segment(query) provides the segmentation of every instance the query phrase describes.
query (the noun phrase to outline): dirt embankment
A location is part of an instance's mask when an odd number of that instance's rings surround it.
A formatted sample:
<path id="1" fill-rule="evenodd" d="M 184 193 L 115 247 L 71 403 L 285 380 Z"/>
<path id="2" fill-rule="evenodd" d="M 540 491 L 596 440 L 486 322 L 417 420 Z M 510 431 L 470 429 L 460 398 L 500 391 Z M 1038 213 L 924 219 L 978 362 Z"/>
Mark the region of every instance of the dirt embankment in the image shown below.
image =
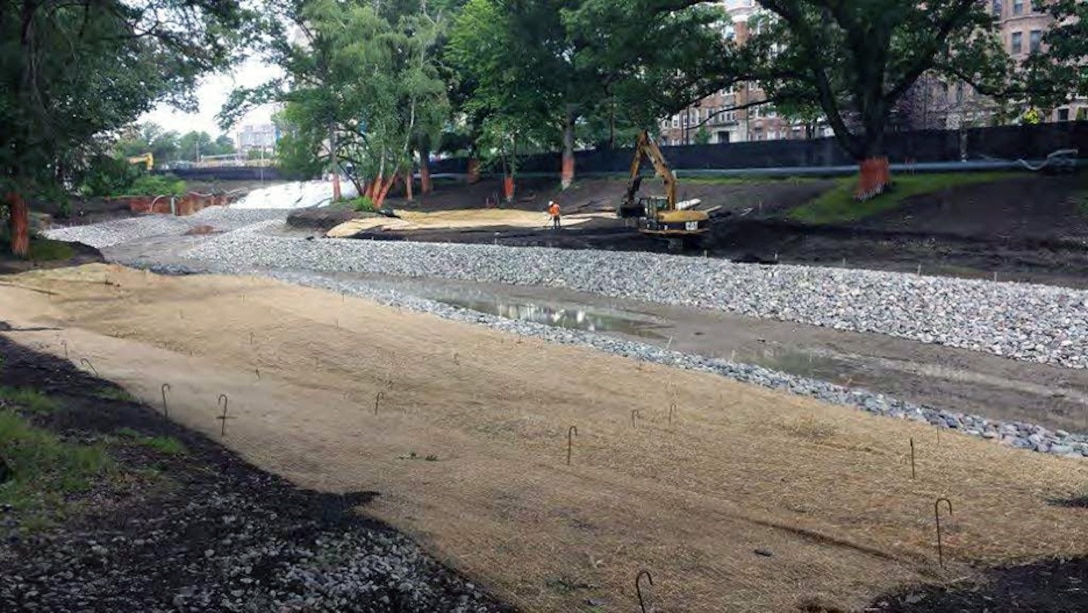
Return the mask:
<path id="1" fill-rule="evenodd" d="M 218 394 L 229 394 L 232 419 L 224 442 L 252 462 L 307 487 L 331 491 L 379 491 L 366 512 L 408 531 L 444 558 L 528 611 L 586 610 L 588 600 L 622 611 L 635 606 L 631 578 L 644 567 L 655 576 L 651 600 L 663 611 L 786 611 L 815 606 L 859 608 L 887 589 L 972 575 L 974 567 L 1088 552 L 1083 510 L 1059 504 L 1083 495 L 1088 469 L 1082 462 L 1007 449 L 990 442 L 934 431 L 928 426 L 866 416 L 856 411 L 734 383 L 705 373 L 679 371 L 378 306 L 367 301 L 260 280 L 210 277 L 165 278 L 117 268 L 97 266 L 16 277 L 22 288 L 0 287 L 0 311 L 16 326 L 59 328 L 3 334 L 63 356 L 65 340 L 74 360 L 87 357 L 99 372 L 147 401 L 158 402 L 162 382 L 171 382 L 171 414 L 188 428 L 218 434 Z M 943 522 L 946 571 L 937 569 L 933 544 L 933 501 L 942 495 L 952 499 L 956 514 Z M 1062 594 L 1059 609 L 1086 605 L 1082 594 Z M 918 477 L 912 480 L 908 441 L 915 439 Z M 576 426 L 570 464 L 566 463 L 569 426 Z"/>

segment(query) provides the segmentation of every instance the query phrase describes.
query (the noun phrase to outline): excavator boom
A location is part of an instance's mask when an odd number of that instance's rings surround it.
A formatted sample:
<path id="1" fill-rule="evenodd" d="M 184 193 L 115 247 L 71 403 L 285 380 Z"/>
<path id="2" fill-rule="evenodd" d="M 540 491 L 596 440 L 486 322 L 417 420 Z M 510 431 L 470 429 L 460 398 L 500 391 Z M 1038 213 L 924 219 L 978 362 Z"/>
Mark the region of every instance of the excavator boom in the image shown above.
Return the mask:
<path id="1" fill-rule="evenodd" d="M 706 233 L 709 225 L 709 216 L 704 211 L 690 210 L 677 210 L 677 181 L 662 152 L 646 131 L 642 131 L 638 137 L 635 154 L 630 169 L 630 177 L 624 199 L 619 209 L 619 215 L 623 218 L 639 218 L 639 232 L 669 239 L 671 243 L 682 243 Z M 665 196 L 637 198 L 642 179 L 640 172 L 643 156 L 649 158 L 657 176 L 662 178 Z"/>

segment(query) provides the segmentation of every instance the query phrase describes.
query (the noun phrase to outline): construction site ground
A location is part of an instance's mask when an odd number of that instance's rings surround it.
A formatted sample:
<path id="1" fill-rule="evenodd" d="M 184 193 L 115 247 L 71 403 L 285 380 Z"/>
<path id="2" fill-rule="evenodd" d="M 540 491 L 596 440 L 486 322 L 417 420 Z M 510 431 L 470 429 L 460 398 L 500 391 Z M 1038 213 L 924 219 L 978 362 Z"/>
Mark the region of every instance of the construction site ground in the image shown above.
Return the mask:
<path id="1" fill-rule="evenodd" d="M 852 222 L 815 225 L 795 222 L 788 213 L 839 184 L 829 179 L 733 180 L 680 179 L 679 200 L 701 199 L 700 209 L 712 209 L 712 230 L 695 253 L 744 261 L 828 265 L 980 278 L 1047 283 L 1081 287 L 1088 286 L 1088 181 L 1084 176 L 1048 176 L 1023 173 L 992 182 L 962 186 L 907 198 L 900 207 Z M 375 219 L 354 230 L 357 237 L 367 239 L 535 245 L 580 249 L 667 251 L 667 242 L 640 235 L 621 220 L 600 215 L 614 211 L 623 196 L 626 182 L 618 178 L 580 179 L 567 191 L 559 191 L 556 179 L 521 179 L 517 196 L 512 203 L 499 205 L 499 181 L 486 179 L 475 185 L 441 181 L 431 195 L 418 197 L 412 202 L 392 198 L 387 205 L 410 216 L 411 225 Z M 550 199 L 561 202 L 567 226 L 560 232 L 552 232 L 545 210 Z M 659 182 L 649 177 L 643 181 L 641 195 L 661 194 Z M 310 219 L 309 228 L 331 229 L 342 217 L 325 225 Z M 464 216 L 456 226 L 441 221 L 453 215 Z M 427 221 L 425 213 L 442 212 L 442 218 Z M 503 211 L 511 211 L 510 223 L 503 224 Z M 525 210 L 537 215 L 537 223 L 524 215 Z M 488 214 L 467 212 L 493 208 Z"/>
<path id="2" fill-rule="evenodd" d="M 162 383 L 171 383 L 171 417 L 192 430 L 219 435 L 218 394 L 229 394 L 232 418 L 223 443 L 253 463 L 305 487 L 332 492 L 378 491 L 363 511 L 411 534 L 438 556 L 517 606 L 532 611 L 629 610 L 637 606 L 632 578 L 642 568 L 654 573 L 647 596 L 658 611 L 917 610 L 982 610 L 990 597 L 1025 603 L 1033 610 L 1076 610 L 1086 605 L 1082 576 L 1088 537 L 1082 501 L 1088 470 L 1080 461 L 1015 450 L 915 423 L 888 419 L 729 381 L 709 374 L 677 370 L 384 307 L 368 301 L 259 279 L 203 276 L 166 277 L 100 264 L 7 277 L 0 289 L 7 338 L 37 350 L 82 361 L 148 403 L 158 403 Z M 942 495 L 954 501 L 954 514 L 942 520 L 945 569 L 935 562 L 933 504 Z M 736 334 L 738 346 L 771 345 L 785 332 L 750 328 Z M 908 441 L 915 439 L 918 478 L 912 480 Z M 577 426 L 568 465 L 568 427 Z M 919 589 L 918 583 L 952 584 L 950 588 Z M 1029 374 L 1033 381 L 1057 375 L 1048 371 Z"/>

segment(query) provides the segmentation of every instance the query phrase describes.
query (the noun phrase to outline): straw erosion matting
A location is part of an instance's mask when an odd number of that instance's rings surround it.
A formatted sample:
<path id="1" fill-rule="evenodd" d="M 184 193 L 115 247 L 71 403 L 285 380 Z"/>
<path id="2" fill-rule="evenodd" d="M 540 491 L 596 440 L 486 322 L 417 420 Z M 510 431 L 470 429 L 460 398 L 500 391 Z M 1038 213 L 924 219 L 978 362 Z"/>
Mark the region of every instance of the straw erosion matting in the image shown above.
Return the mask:
<path id="1" fill-rule="evenodd" d="M 64 338 L 74 361 L 87 357 L 99 372 L 150 402 L 160 403 L 160 384 L 169 381 L 171 418 L 219 437 L 217 396 L 229 395 L 231 417 L 224 442 L 255 463 L 307 487 L 338 491 L 377 490 L 382 495 L 362 511 L 407 531 L 440 557 L 528 611 L 586 610 L 589 600 L 626 611 L 634 605 L 633 577 L 642 568 L 653 571 L 652 599 L 660 611 L 788 611 L 816 601 L 846 608 L 860 606 L 878 593 L 910 582 L 951 580 L 972 574 L 972 566 L 1088 552 L 1088 529 L 1083 510 L 1051 503 L 1083 494 L 1088 481 L 1085 462 L 1013 450 L 976 439 L 937 431 L 927 425 L 880 418 L 695 372 L 669 369 L 571 346 L 558 346 L 326 292 L 259 279 L 228 277 L 163 277 L 116 267 L 97 266 L 22 275 L 0 289 L 0 311 L 13 327 L 54 326 L 61 329 L 6 333 L 13 338 L 64 355 Z M 937 568 L 932 504 L 941 496 L 951 499 L 955 514 L 943 523 L 946 570 Z M 577 426 L 571 466 L 565 465 L 570 425 Z M 918 478 L 912 481 L 908 440 L 914 437 Z"/>

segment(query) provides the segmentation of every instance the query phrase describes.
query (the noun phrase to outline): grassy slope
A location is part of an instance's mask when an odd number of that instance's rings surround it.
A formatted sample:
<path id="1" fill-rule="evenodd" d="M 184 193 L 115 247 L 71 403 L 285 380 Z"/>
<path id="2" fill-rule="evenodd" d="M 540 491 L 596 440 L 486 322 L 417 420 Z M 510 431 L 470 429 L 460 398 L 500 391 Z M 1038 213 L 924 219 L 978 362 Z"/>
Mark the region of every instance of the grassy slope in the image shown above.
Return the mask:
<path id="1" fill-rule="evenodd" d="M 960 186 L 991 182 L 1014 176 L 1012 172 L 981 172 L 971 173 L 897 175 L 893 177 L 894 185 L 891 190 L 875 198 L 862 202 L 853 199 L 853 191 L 857 181 L 857 177 L 848 177 L 840 179 L 837 186 L 814 200 L 791 211 L 787 216 L 792 220 L 813 224 L 826 224 L 850 222 L 899 207 L 906 199 L 918 195 L 942 191 Z"/>
<path id="2" fill-rule="evenodd" d="M 64 516 L 73 496 L 86 491 L 96 483 L 108 483 L 111 477 L 123 477 L 122 470 L 109 454 L 112 447 L 131 445 L 147 447 L 165 455 L 182 455 L 188 453 L 184 445 L 172 437 L 144 435 L 124 427 L 114 436 L 105 436 L 93 443 L 73 442 L 34 425 L 32 419 L 60 410 L 62 403 L 34 389 L 0 386 L 0 504 L 10 505 L 28 518 L 24 525 L 31 527 L 49 525 L 55 518 Z"/>

